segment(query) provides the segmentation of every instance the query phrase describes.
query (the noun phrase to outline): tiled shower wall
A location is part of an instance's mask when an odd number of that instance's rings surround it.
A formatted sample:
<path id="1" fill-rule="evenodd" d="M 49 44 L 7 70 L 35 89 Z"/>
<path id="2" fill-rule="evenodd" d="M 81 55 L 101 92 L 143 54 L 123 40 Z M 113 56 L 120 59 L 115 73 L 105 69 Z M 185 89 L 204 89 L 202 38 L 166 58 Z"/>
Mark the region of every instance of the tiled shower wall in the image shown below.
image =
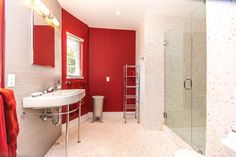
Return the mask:
<path id="1" fill-rule="evenodd" d="M 209 157 L 236 157 L 220 143 L 221 139 L 225 137 L 228 131 L 230 131 L 232 126 L 236 126 L 236 1 L 231 1 L 209 0 L 206 2 L 207 20 L 207 133 L 206 156 Z"/>
<path id="2" fill-rule="evenodd" d="M 55 141 L 61 133 L 61 126 L 55 126 L 49 121 L 43 121 L 38 117 L 26 117 L 23 120 L 20 116 L 23 111 L 29 113 L 38 113 L 41 111 L 31 110 L 23 110 L 22 105 L 22 98 L 30 95 L 30 93 L 45 90 L 49 86 L 55 83 L 59 79 L 61 78 L 61 27 L 55 28 L 55 68 L 51 68 L 33 65 L 30 62 L 30 55 L 31 51 L 30 44 L 31 37 L 30 32 L 31 28 L 30 27 L 31 23 L 30 10 L 28 7 L 23 5 L 21 0 L 6 0 L 6 41 L 5 62 L 5 66 L 6 76 L 10 73 L 16 74 L 16 85 L 14 89 L 13 87 L 16 96 L 17 106 L 17 113 L 19 121 L 20 127 L 20 132 L 18 140 L 18 157 L 40 157 L 44 155 L 50 147 Z M 59 21 L 61 24 L 61 8 L 59 4 L 56 0 L 43 0 L 43 3 L 49 8 L 52 13 Z"/>

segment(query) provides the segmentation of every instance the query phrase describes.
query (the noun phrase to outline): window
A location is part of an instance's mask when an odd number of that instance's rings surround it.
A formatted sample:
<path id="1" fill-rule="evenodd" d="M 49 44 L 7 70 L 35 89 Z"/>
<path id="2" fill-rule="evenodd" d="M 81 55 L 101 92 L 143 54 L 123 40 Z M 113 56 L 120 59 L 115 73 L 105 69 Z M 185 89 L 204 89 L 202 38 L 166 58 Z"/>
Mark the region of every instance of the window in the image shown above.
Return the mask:
<path id="1" fill-rule="evenodd" d="M 67 78 L 82 78 L 81 56 L 81 52 L 82 48 L 81 48 L 83 41 L 83 39 L 81 39 L 69 33 L 67 33 Z"/>

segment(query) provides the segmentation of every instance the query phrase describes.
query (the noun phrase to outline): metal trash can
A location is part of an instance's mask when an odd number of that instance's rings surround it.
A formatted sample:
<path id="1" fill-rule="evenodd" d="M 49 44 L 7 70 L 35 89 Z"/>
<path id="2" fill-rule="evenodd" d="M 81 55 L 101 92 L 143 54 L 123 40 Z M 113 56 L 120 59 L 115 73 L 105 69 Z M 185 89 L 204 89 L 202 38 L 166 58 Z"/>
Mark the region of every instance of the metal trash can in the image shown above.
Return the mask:
<path id="1" fill-rule="evenodd" d="M 102 114 L 103 110 L 104 96 L 92 96 L 93 102 L 93 120 L 92 122 L 98 121 L 102 122 Z"/>

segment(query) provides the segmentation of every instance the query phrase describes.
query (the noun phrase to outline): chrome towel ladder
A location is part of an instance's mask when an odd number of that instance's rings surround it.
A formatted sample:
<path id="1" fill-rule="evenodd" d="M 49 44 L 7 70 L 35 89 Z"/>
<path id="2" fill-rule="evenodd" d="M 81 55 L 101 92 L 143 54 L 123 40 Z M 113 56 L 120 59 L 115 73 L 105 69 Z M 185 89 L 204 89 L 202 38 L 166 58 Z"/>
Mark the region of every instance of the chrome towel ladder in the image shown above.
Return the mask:
<path id="1" fill-rule="evenodd" d="M 125 124 L 127 121 L 127 116 L 130 115 L 134 115 L 136 119 L 137 118 L 139 124 L 140 120 L 140 80 L 140 73 L 139 66 L 133 65 L 127 65 L 127 63 L 124 67 L 123 71 L 124 79 L 124 87 L 123 106 L 123 116 Z"/>

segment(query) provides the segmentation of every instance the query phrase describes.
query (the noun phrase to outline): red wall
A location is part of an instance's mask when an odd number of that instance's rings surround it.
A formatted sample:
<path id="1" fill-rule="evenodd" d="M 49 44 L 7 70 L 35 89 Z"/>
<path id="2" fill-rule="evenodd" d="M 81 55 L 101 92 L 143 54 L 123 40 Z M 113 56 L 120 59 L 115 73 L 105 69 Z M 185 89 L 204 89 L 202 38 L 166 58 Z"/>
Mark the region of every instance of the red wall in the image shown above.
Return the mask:
<path id="1" fill-rule="evenodd" d="M 86 89 L 86 94 L 85 103 L 82 107 L 82 114 L 86 114 L 88 111 L 88 91 L 89 93 L 88 84 L 88 67 L 89 63 L 88 60 L 89 50 L 88 46 L 89 30 L 88 25 L 79 20 L 72 15 L 63 9 L 62 10 L 62 81 L 62 85 L 64 89 L 82 88 Z M 66 32 L 68 32 L 81 38 L 84 39 L 83 48 L 82 58 L 83 58 L 82 64 L 82 68 L 84 79 L 66 79 Z M 73 119 L 76 118 L 78 114 L 74 114 L 69 118 Z M 70 85 L 66 85 L 66 81 L 69 81 L 73 83 Z"/>
<path id="2" fill-rule="evenodd" d="M 123 66 L 126 64 L 135 64 L 135 31 L 121 30 L 108 29 L 90 28 L 89 31 L 89 88 L 90 102 L 92 95 L 105 95 L 104 111 L 123 111 Z M 106 78 L 108 75 L 110 78 L 110 82 L 106 82 Z M 92 109 L 90 106 L 90 112 Z"/>
<path id="3" fill-rule="evenodd" d="M 0 0 L 0 87 L 4 87 L 4 54 L 5 46 L 4 48 L 5 42 L 5 13 L 4 0 Z"/>
<path id="4" fill-rule="evenodd" d="M 94 28 L 89 28 L 87 25 L 64 10 L 62 10 L 62 65 L 62 73 L 63 87 L 64 89 L 77 88 L 85 88 L 87 96 L 85 101 L 87 101 L 82 108 L 82 115 L 92 110 L 92 104 L 91 100 L 92 95 L 105 95 L 104 111 L 122 111 L 123 107 L 123 66 L 126 64 L 135 64 L 135 31 L 123 30 L 106 29 Z M 83 74 L 85 78 L 84 80 L 68 80 L 73 83 L 71 87 L 64 84 L 67 80 L 65 76 L 66 76 L 66 32 L 69 32 L 75 35 L 84 39 L 83 52 Z M 110 82 L 106 82 L 106 76 L 110 76 Z M 72 118 L 73 120 L 76 116 Z"/>

